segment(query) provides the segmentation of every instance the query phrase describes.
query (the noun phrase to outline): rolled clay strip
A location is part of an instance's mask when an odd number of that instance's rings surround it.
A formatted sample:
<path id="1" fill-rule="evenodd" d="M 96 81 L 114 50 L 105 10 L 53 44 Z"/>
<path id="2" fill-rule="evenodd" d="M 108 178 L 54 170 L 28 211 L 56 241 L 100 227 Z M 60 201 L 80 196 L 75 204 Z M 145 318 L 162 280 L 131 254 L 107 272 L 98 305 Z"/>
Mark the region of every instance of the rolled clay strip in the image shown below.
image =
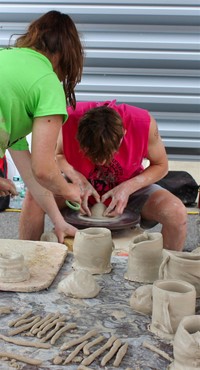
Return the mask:
<path id="1" fill-rule="evenodd" d="M 113 364 L 113 366 L 117 367 L 118 366 L 120 365 L 122 360 L 126 353 L 128 348 L 128 343 L 126 342 L 119 350 L 117 353 L 115 360 Z"/>
<path id="2" fill-rule="evenodd" d="M 0 357 L 6 357 L 8 358 L 17 360 L 28 364 L 35 365 L 41 365 L 43 361 L 35 359 L 31 359 L 27 357 L 23 356 L 8 352 L 0 352 Z"/>
<path id="3" fill-rule="evenodd" d="M 65 360 L 63 364 L 64 365 L 65 365 L 71 362 L 76 355 L 82 350 L 82 348 L 86 345 L 87 341 L 85 341 L 81 343 L 75 348 L 75 350 L 70 353 L 72 354 L 69 354 L 69 355 Z"/>
<path id="4" fill-rule="evenodd" d="M 31 322 L 37 317 L 39 317 L 35 315 L 29 318 L 23 319 L 22 319 L 18 321 L 17 322 L 14 326 L 14 327 L 18 327 L 22 325 L 24 325 Z"/>
<path id="5" fill-rule="evenodd" d="M 81 364 L 84 365 L 90 365 L 97 357 L 101 355 L 104 351 L 112 346 L 113 342 L 117 340 L 117 337 L 115 336 L 110 337 L 109 339 L 102 347 L 95 351 L 89 356 L 83 360 Z"/>
<path id="6" fill-rule="evenodd" d="M 65 320 L 65 316 L 60 316 L 60 317 L 56 319 L 43 328 L 42 330 L 37 333 L 37 337 L 40 338 L 45 334 L 47 334 L 45 333 L 57 324 L 57 323 L 62 321 Z"/>
<path id="7" fill-rule="evenodd" d="M 85 355 L 89 355 L 90 353 L 89 349 L 93 346 L 99 343 L 105 339 L 106 338 L 102 335 L 92 341 L 86 344 L 83 348 L 83 352 Z"/>
<path id="8" fill-rule="evenodd" d="M 46 336 L 41 339 L 41 342 L 44 342 L 53 337 L 60 328 L 61 326 L 62 328 L 65 324 L 65 322 L 61 321 L 62 322 L 57 322 L 55 328 L 49 332 Z"/>
<path id="9" fill-rule="evenodd" d="M 143 343 L 143 347 L 147 348 L 163 357 L 164 358 L 171 362 L 173 361 L 173 358 L 168 355 L 168 354 L 154 346 L 154 345 L 149 344 L 149 343 L 144 341 Z"/>
<path id="10" fill-rule="evenodd" d="M 61 350 L 65 350 L 71 348 L 71 347 L 84 341 L 87 340 L 93 336 L 97 335 L 97 331 L 95 330 L 91 330 L 81 337 L 78 338 L 63 344 L 61 347 Z"/>
<path id="11" fill-rule="evenodd" d="M 3 314 L 7 314 L 11 313 L 12 309 L 13 308 L 7 307 L 0 307 L 0 315 Z"/>
<path id="12" fill-rule="evenodd" d="M 60 317 L 60 313 L 58 312 L 52 315 L 50 316 L 52 317 L 47 318 L 46 316 L 46 319 L 40 327 L 38 328 L 39 330 L 37 330 L 37 334 L 39 331 L 41 331 L 50 323 L 56 319 Z M 49 316 L 48 314 L 47 316 Z"/>
<path id="13" fill-rule="evenodd" d="M 44 318 L 42 319 L 33 326 L 30 331 L 31 333 L 36 334 L 41 330 L 40 327 L 41 325 L 53 316 L 55 315 L 53 314 L 49 314 Z"/>
<path id="14" fill-rule="evenodd" d="M 121 340 L 119 339 L 117 339 L 113 344 L 111 348 L 107 354 L 105 355 L 101 361 L 101 366 L 105 366 L 108 361 L 113 357 L 118 350 L 122 344 Z"/>
<path id="15" fill-rule="evenodd" d="M 14 329 L 9 332 L 8 331 L 8 336 L 13 336 L 17 334 L 21 333 L 30 329 L 30 327 L 31 329 L 33 325 L 40 320 L 40 316 L 36 316 L 34 320 L 30 323 L 18 328 Z"/>
<path id="16" fill-rule="evenodd" d="M 65 332 L 72 329 L 76 328 L 78 326 L 74 323 L 69 323 L 71 324 L 68 324 L 59 330 L 57 332 L 51 339 L 51 341 L 50 341 L 52 345 L 55 344 L 55 343 L 60 336 Z"/>
<path id="17" fill-rule="evenodd" d="M 38 341 L 38 342 L 27 341 L 11 338 L 8 337 L 1 334 L 0 335 L 0 339 L 4 340 L 4 341 L 15 344 L 21 346 L 34 347 L 38 348 L 47 349 L 51 348 L 51 345 L 46 343 L 42 343 Z"/>
<path id="18" fill-rule="evenodd" d="M 16 319 L 8 323 L 8 326 L 11 327 L 15 325 L 19 320 L 24 319 L 28 317 L 32 314 L 32 310 L 31 310 L 29 311 L 28 311 L 19 318 Z"/>

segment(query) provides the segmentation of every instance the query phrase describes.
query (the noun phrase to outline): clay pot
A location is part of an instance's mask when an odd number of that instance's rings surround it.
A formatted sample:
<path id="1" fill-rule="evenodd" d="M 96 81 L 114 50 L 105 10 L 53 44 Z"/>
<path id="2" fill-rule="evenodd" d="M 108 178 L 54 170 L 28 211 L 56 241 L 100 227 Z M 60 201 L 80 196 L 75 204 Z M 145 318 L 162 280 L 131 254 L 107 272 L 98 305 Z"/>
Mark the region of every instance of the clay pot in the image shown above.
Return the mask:
<path id="1" fill-rule="evenodd" d="M 199 350 L 200 342 L 200 315 L 194 315 L 192 316 L 188 316 L 183 318 L 180 323 L 177 330 L 174 338 L 173 347 L 174 359 L 173 363 L 169 366 L 169 370 L 195 370 L 200 369 L 200 348 Z"/>
<path id="2" fill-rule="evenodd" d="M 196 297 L 196 293 L 195 289 L 193 285 L 187 282 L 179 280 L 158 280 L 154 282 L 152 292 L 153 299 L 152 314 L 152 322 L 150 326 L 150 330 L 157 335 L 162 338 L 172 340 L 180 322 L 184 316 L 195 315 Z"/>
<path id="3" fill-rule="evenodd" d="M 24 257 L 22 254 L 13 252 L 14 253 L 1 253 L 0 256 L 0 281 L 6 283 L 15 283 L 24 281 L 29 279 L 30 276 L 28 268 L 24 265 Z"/>
<path id="4" fill-rule="evenodd" d="M 162 260 L 163 239 L 161 233 L 148 233 L 144 232 L 143 234 L 134 237 L 129 245 L 128 268 L 124 276 L 127 280 L 145 283 L 153 283 L 158 277 L 159 268 Z"/>
<path id="5" fill-rule="evenodd" d="M 108 228 L 94 227 L 90 227 L 76 232 L 73 245 L 74 259 L 73 268 L 78 269 L 84 269 L 88 271 L 92 274 L 100 274 L 109 273 L 112 268 L 110 261 L 112 252 L 114 248 L 114 244 L 112 240 L 111 232 Z"/>
<path id="6" fill-rule="evenodd" d="M 193 253 L 189 252 L 179 252 L 175 251 L 163 250 L 163 261 L 160 267 L 159 272 L 159 279 L 174 279 L 183 280 L 188 282 L 194 285 L 197 294 L 197 298 L 200 297 L 200 253 L 193 251 Z"/>

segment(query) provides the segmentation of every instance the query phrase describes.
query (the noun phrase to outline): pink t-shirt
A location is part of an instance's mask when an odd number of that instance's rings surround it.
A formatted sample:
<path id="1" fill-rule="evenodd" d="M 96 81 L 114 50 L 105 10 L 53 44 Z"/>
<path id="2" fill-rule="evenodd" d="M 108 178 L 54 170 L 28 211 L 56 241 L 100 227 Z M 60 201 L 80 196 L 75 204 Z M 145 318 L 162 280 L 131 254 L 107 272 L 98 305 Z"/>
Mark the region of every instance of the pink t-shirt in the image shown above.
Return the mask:
<path id="1" fill-rule="evenodd" d="M 102 195 L 119 184 L 135 176 L 143 171 L 142 161 L 147 155 L 149 129 L 150 125 L 150 117 L 148 111 L 132 106 L 125 104 L 119 104 L 117 105 L 115 101 L 108 101 L 106 102 L 81 102 L 77 103 L 75 112 L 72 108 L 68 108 L 68 112 L 69 116 L 67 121 L 63 126 L 63 148 L 66 159 L 74 168 L 85 176 L 90 182 L 100 195 Z M 111 163 L 107 166 L 95 165 L 87 158 L 81 150 L 78 142 L 76 138 L 76 134 L 79 121 L 83 114 L 88 110 L 102 105 L 106 105 L 114 109 L 121 116 L 124 128 L 126 132 L 119 149 L 117 153 L 115 153 Z"/>

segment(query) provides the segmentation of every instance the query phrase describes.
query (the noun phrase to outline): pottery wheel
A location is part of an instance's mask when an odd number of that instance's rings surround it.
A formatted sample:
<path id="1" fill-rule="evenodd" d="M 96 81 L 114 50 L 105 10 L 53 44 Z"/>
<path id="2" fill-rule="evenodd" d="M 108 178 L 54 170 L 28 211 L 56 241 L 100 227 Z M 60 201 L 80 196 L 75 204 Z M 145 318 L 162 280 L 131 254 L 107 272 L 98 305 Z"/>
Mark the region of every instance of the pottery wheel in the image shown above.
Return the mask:
<path id="1" fill-rule="evenodd" d="M 64 216 L 65 221 L 71 224 L 76 227 L 76 228 L 81 229 L 89 227 L 103 227 L 107 228 L 111 230 L 118 230 L 128 228 L 130 228 L 138 224 L 140 219 L 140 216 L 133 213 L 127 210 L 121 215 L 116 217 L 94 218 L 83 215 L 76 211 L 74 211 L 68 208 L 65 208 L 62 212 L 63 218 Z"/>

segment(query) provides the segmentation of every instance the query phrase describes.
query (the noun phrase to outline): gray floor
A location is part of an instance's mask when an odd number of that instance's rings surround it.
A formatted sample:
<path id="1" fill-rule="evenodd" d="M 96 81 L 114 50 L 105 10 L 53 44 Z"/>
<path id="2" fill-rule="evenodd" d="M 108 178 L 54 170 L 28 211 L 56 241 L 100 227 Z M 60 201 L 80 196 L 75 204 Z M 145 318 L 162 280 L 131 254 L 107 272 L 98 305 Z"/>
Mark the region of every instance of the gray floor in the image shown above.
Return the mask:
<path id="1" fill-rule="evenodd" d="M 18 226 L 20 214 L 19 212 L 0 212 L 0 239 L 18 239 Z M 188 215 L 188 228 L 187 237 L 184 250 L 189 251 L 195 249 L 198 245 L 200 246 L 200 215 Z M 46 223 L 45 230 L 52 230 L 52 224 L 46 216 Z M 160 224 L 149 230 L 150 232 L 161 231 L 161 226 Z M 193 211 L 198 211 L 198 209 L 194 207 Z"/>

